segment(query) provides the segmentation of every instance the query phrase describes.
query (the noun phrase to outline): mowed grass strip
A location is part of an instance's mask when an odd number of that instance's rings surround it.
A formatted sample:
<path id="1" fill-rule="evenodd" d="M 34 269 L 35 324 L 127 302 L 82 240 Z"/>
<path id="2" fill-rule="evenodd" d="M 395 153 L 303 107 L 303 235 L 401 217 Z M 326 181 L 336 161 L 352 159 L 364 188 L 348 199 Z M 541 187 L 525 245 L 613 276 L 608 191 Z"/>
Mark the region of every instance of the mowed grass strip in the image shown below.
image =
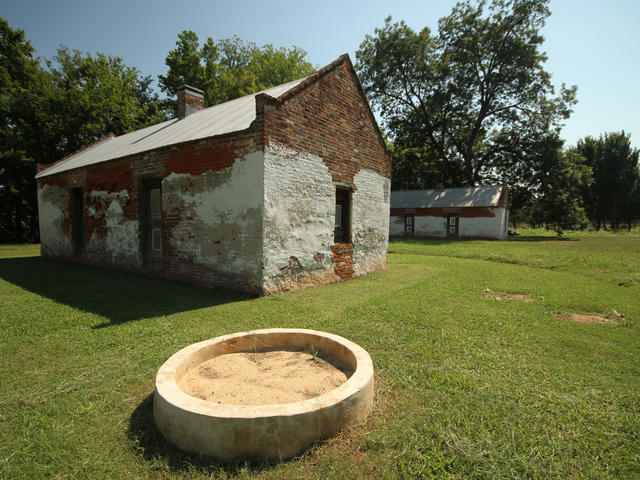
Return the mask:
<path id="1" fill-rule="evenodd" d="M 40 259 L 34 246 L 0 246 L 0 439 L 0 478 L 590 478 L 638 478 L 640 474 L 640 285 L 633 281 L 640 258 L 640 235 L 571 234 L 563 241 L 534 232 L 506 242 L 391 241 L 388 271 L 347 282 L 262 298 Z M 316 445 L 297 458 L 278 463 L 241 462 L 230 465 L 176 451 L 159 436 L 152 423 L 152 392 L 156 370 L 171 354 L 190 343 L 228 333 L 266 327 L 295 327 L 325 330 L 352 339 L 370 352 L 376 369 L 376 405 L 367 423 Z M 617 323 L 581 324 L 553 316 L 556 312 L 606 315 L 615 310 L 622 316 Z M 533 301 L 487 298 L 485 291 L 530 295 Z"/>

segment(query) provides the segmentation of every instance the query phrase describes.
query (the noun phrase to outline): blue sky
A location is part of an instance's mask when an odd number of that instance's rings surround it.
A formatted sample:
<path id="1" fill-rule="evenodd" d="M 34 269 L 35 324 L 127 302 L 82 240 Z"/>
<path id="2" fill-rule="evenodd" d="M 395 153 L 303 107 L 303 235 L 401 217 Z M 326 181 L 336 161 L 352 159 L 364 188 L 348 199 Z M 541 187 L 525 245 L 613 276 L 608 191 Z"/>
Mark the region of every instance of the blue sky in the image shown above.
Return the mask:
<path id="1" fill-rule="evenodd" d="M 99 52 L 121 56 L 126 63 L 155 78 L 166 71 L 164 60 L 169 50 L 173 48 L 179 32 L 188 29 L 195 31 L 202 41 L 210 36 L 217 40 L 235 35 L 261 45 L 270 43 L 277 47 L 297 45 L 307 51 L 309 61 L 318 67 L 326 65 L 343 53 L 348 53 L 355 63 L 355 52 L 366 35 L 383 25 L 384 18 L 390 14 L 397 20 L 403 20 L 416 30 L 426 26 L 435 31 L 438 18 L 449 14 L 455 0 L 375 0 L 306 2 L 283 0 L 266 1 L 168 0 L 113 0 L 108 2 L 91 0 L 1 0 L 0 15 L 15 29 L 24 29 L 40 57 L 51 59 L 60 44 L 86 52 Z M 597 136 L 604 132 L 624 130 L 630 134 L 633 146 L 640 146 L 640 0 L 551 0 L 552 14 L 543 31 L 546 40 L 544 47 L 549 59 L 545 68 L 551 73 L 554 84 L 578 85 L 578 104 L 562 132 L 569 145 L 587 135 Z"/>

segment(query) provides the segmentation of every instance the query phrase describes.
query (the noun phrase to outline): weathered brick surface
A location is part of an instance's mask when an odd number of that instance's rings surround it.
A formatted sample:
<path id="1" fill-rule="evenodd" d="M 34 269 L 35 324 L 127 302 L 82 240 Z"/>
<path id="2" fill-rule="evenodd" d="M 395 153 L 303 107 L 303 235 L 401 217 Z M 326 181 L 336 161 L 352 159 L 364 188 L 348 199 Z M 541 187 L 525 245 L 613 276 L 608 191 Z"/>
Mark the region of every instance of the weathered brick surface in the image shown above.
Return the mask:
<path id="1" fill-rule="evenodd" d="M 390 157 L 349 59 L 345 55 L 319 72 L 319 79 L 303 82 L 281 99 L 275 101 L 264 96 L 258 99 L 258 112 L 264 114 L 264 144 L 272 143 L 289 146 L 321 157 L 331 171 L 334 182 L 349 185 L 354 184 L 354 177 L 360 169 L 367 168 L 387 178 L 391 178 L 391 162 Z"/>
<path id="2" fill-rule="evenodd" d="M 184 90 L 179 88 L 178 93 L 177 103 L 178 109 L 178 117 L 184 117 L 187 113 L 188 109 L 201 110 L 204 108 L 204 97 L 201 95 L 197 95 L 191 94 L 189 89 Z"/>
<path id="3" fill-rule="evenodd" d="M 217 286 L 260 293 L 255 286 L 247 285 L 245 280 L 203 264 L 199 264 L 184 258 L 169 242 L 173 230 L 182 219 L 180 212 L 163 212 L 163 259 L 154 261 L 144 260 L 142 256 L 142 231 L 137 227 L 133 242 L 137 249 L 128 255 L 115 255 L 109 250 L 108 238 L 114 227 L 109 221 L 109 210 L 115 208 L 123 210 L 118 218 L 120 224 L 131 222 L 140 223 L 141 209 L 141 185 L 144 180 L 153 178 L 163 180 L 173 173 L 187 173 L 196 176 L 205 172 L 218 171 L 232 166 L 236 159 L 260 148 L 260 137 L 252 131 L 225 135 L 93 165 L 41 178 L 37 181 L 39 190 L 48 185 L 67 190 L 74 187 L 83 187 L 85 239 L 86 250 L 81 254 L 72 258 L 67 250 L 58 252 L 44 245 L 42 250 L 43 256 L 97 265 L 198 284 Z M 71 243 L 71 197 L 69 196 L 63 212 L 62 233 Z M 117 207 L 112 203 L 117 199 Z"/>
<path id="4" fill-rule="evenodd" d="M 310 284 L 324 283 L 371 272 L 386 265 L 386 243 L 388 223 L 375 226 L 377 215 L 368 215 L 367 204 L 381 210 L 388 209 L 388 181 L 391 175 L 390 157 L 348 58 L 344 56 L 278 99 L 260 94 L 256 100 L 257 119 L 248 130 L 177 145 L 39 178 L 38 187 L 41 191 L 46 185 L 57 188 L 50 196 L 57 204 L 40 205 L 45 209 L 57 208 L 55 220 L 45 225 L 56 230 L 54 237 L 63 248 L 43 245 L 43 255 L 52 258 L 62 258 L 189 282 L 248 291 L 258 294 Z M 152 179 L 161 180 L 163 186 L 162 259 L 144 260 L 142 253 L 141 203 L 143 182 Z M 261 195 L 261 205 L 256 205 L 256 196 L 267 192 L 264 184 L 265 166 L 261 163 L 268 155 L 273 189 L 285 197 L 292 183 L 305 176 L 305 185 L 314 185 L 326 198 L 318 208 L 322 216 L 320 233 L 308 228 L 312 213 L 301 208 L 310 193 L 298 185 L 290 202 L 272 206 L 273 218 L 264 217 L 266 199 Z M 354 225 L 352 244 L 332 245 L 335 185 L 348 186 L 354 194 L 354 209 L 359 216 Z M 83 186 L 85 251 L 74 257 L 70 256 L 71 226 L 71 198 L 68 189 Z M 263 230 L 275 226 L 282 231 L 271 230 L 269 242 L 289 234 L 288 245 L 305 245 L 304 231 L 314 231 L 319 245 L 303 255 L 283 249 L 273 258 L 265 248 L 267 241 Z M 296 234 L 286 225 L 278 225 L 279 214 L 290 216 Z M 267 267 L 277 272 L 275 284 L 267 287 Z M 240 203 L 240 208 L 218 209 L 218 204 L 230 203 Z M 226 199 L 219 193 L 239 178 Z M 305 170 L 305 161 L 314 163 L 314 173 Z M 322 178 L 306 178 L 324 170 Z M 363 265 L 354 269 L 355 258 Z M 359 184 L 364 188 L 357 196 Z M 373 252 L 372 260 L 364 261 Z"/>
<path id="5" fill-rule="evenodd" d="M 332 248 L 334 267 L 335 273 L 342 279 L 347 279 L 352 277 L 354 273 L 353 262 L 353 257 L 354 249 L 352 244 L 335 244 Z"/>
<path id="6" fill-rule="evenodd" d="M 408 214 L 413 214 L 416 216 L 428 216 L 445 218 L 450 214 L 458 214 L 462 218 L 470 218 L 495 217 L 495 208 L 489 207 L 441 207 L 439 208 L 392 208 L 390 211 L 390 215 L 399 217 Z"/>

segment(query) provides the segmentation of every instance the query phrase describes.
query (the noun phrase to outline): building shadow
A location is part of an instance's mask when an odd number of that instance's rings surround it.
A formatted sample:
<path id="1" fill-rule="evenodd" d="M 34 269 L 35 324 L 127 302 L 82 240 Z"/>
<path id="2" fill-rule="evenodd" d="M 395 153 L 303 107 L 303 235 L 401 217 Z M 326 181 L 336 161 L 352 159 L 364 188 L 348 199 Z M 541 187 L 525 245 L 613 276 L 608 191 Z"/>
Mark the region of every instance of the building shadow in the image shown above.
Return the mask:
<path id="1" fill-rule="evenodd" d="M 253 298 L 247 294 L 159 279 L 150 278 L 123 272 L 84 265 L 49 260 L 36 256 L 28 257 L 0 259 L 0 278 L 8 282 L 33 293 L 79 310 L 99 315 L 108 320 L 93 327 L 100 328 L 145 318 L 169 315 L 180 312 L 246 300 Z"/>
<path id="2" fill-rule="evenodd" d="M 248 470 L 254 474 L 267 470 L 276 465 L 279 462 L 255 459 L 231 462 L 223 462 L 211 457 L 196 454 L 192 454 L 179 450 L 165 439 L 154 424 L 153 417 L 153 393 L 150 393 L 138 406 L 131 415 L 126 434 L 136 454 L 140 456 L 147 462 L 151 464 L 165 461 L 172 473 L 195 469 L 206 475 L 211 475 L 214 470 L 223 470 L 228 474 L 236 474 L 243 470 Z"/>

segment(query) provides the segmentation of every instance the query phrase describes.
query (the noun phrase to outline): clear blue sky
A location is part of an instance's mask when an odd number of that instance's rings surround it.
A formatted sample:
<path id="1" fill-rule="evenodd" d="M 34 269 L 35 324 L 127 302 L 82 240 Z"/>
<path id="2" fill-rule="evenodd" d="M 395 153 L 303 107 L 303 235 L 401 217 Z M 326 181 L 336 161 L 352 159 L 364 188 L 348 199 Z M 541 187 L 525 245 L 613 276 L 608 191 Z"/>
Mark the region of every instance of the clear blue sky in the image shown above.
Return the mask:
<path id="1" fill-rule="evenodd" d="M 13 29 L 23 28 L 40 58 L 51 58 L 60 44 L 85 52 L 99 52 L 121 56 L 126 63 L 155 78 L 166 71 L 164 60 L 169 50 L 173 48 L 179 32 L 188 29 L 195 31 L 202 41 L 210 36 L 216 40 L 233 36 L 262 45 L 270 43 L 277 47 L 297 45 L 307 51 L 309 61 L 318 67 L 326 65 L 343 53 L 348 53 L 355 63 L 355 52 L 366 34 L 383 25 L 384 18 L 390 14 L 397 20 L 405 20 L 414 30 L 427 26 L 435 31 L 438 19 L 450 12 L 455 0 L 353 0 L 310 2 L 282 0 L 267 1 L 167 0 L 113 0 L 108 2 L 92 0 L 1 0 L 0 14 Z M 546 70 L 551 73 L 554 84 L 578 85 L 578 104 L 562 132 L 569 145 L 587 135 L 597 136 L 603 132 L 624 130 L 631 135 L 633 146 L 640 146 L 640 0 L 551 0 L 552 14 L 543 32 L 546 39 L 544 48 L 549 57 Z"/>

